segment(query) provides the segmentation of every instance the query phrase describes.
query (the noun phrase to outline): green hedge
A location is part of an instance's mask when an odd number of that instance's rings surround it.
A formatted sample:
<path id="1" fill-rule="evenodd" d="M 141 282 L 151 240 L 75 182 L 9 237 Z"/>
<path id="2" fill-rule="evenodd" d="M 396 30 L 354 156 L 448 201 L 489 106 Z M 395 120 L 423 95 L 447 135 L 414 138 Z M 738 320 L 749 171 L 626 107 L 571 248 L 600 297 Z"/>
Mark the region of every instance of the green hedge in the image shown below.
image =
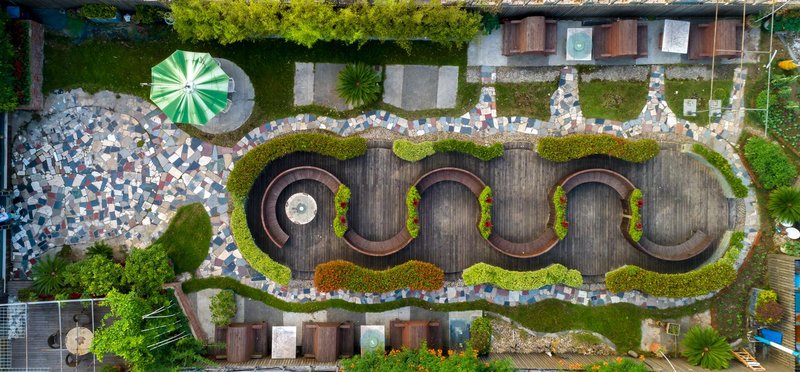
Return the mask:
<path id="1" fill-rule="evenodd" d="M 720 154 L 699 144 L 694 144 L 692 147 L 692 151 L 703 157 L 705 159 L 712 165 L 720 171 L 732 190 L 734 195 L 738 198 L 745 198 L 748 194 L 748 188 L 743 183 L 741 179 L 735 175 L 728 161 Z"/>
<path id="2" fill-rule="evenodd" d="M 797 169 L 779 145 L 768 141 L 759 137 L 751 137 L 744 146 L 744 154 L 753 171 L 764 188 L 770 190 L 782 186 L 791 186 L 797 176 Z"/>
<path id="3" fill-rule="evenodd" d="M 479 197 L 479 202 L 481 211 L 480 218 L 478 225 L 479 230 L 484 239 L 488 239 L 492 232 L 492 218 L 491 209 L 493 201 L 493 194 L 491 189 L 489 186 L 485 186 Z"/>
<path id="4" fill-rule="evenodd" d="M 333 222 L 334 233 L 338 237 L 343 237 L 348 228 L 347 213 L 349 209 L 349 204 L 351 193 L 350 189 L 343 184 L 340 184 L 334 198 L 336 215 Z"/>
<path id="5" fill-rule="evenodd" d="M 392 147 L 394 154 L 405 161 L 414 162 L 419 161 L 436 153 L 433 147 L 433 142 L 428 141 L 417 143 L 403 139 L 394 140 Z"/>
<path id="6" fill-rule="evenodd" d="M 112 5 L 108 4 L 86 4 L 81 7 L 79 11 L 80 15 L 88 19 L 108 19 L 116 17 L 117 13 L 117 8 Z"/>
<path id="7" fill-rule="evenodd" d="M 398 139 L 393 144 L 393 151 L 397 156 L 406 161 L 415 162 L 437 153 L 457 152 L 463 154 L 475 157 L 481 160 L 488 161 L 503 155 L 504 148 L 502 143 L 496 143 L 486 146 L 474 143 L 473 141 L 465 140 L 448 139 L 436 141 L 428 141 L 415 143 L 404 139 Z"/>
<path id="8" fill-rule="evenodd" d="M 231 228 L 235 242 L 242 256 L 254 269 L 273 281 L 283 285 L 288 285 L 291 278 L 291 270 L 286 266 L 280 264 L 274 261 L 256 245 L 248 227 L 244 206 L 244 201 L 240 198 L 234 198 L 233 203 L 233 209 L 231 212 Z"/>
<path id="9" fill-rule="evenodd" d="M 407 214 L 406 227 L 408 231 L 412 238 L 417 238 L 419 231 L 419 217 L 418 212 L 419 204 L 421 200 L 421 196 L 415 186 L 411 186 L 407 194 L 406 198 Z"/>
<path id="10" fill-rule="evenodd" d="M 633 190 L 629 199 L 629 204 L 631 211 L 631 218 L 629 226 L 629 233 L 632 239 L 637 242 L 641 239 L 643 232 L 643 227 L 641 223 L 640 205 L 643 205 L 642 193 L 640 189 L 637 188 Z"/>
<path id="11" fill-rule="evenodd" d="M 510 290 L 528 290 L 537 289 L 548 285 L 563 284 L 572 287 L 580 287 L 583 283 L 582 274 L 576 270 L 571 270 L 560 264 L 553 264 L 540 270 L 519 272 L 506 270 L 501 268 L 484 263 L 477 263 L 463 271 L 462 276 L 465 284 L 469 285 L 490 284 L 502 288 Z"/>
<path id="12" fill-rule="evenodd" d="M 633 290 L 637 290 L 650 295 L 666 297 L 692 297 L 702 295 L 725 288 L 735 280 L 737 273 L 733 265 L 743 246 L 744 232 L 734 232 L 731 237 L 727 252 L 717 261 L 690 272 L 677 274 L 666 274 L 649 271 L 633 265 L 627 265 L 606 274 L 606 287 L 613 292 L 623 292 Z"/>
<path id="13" fill-rule="evenodd" d="M 444 273 L 442 269 L 430 263 L 412 260 L 382 271 L 367 269 L 347 261 L 336 260 L 317 265 L 314 276 L 314 285 L 320 292 L 330 292 L 338 290 L 348 290 L 365 293 L 383 293 L 400 289 L 425 290 L 433 291 L 441 288 L 444 283 Z"/>
<path id="14" fill-rule="evenodd" d="M 565 162 L 593 155 L 607 155 L 627 161 L 639 163 L 644 162 L 658 155 L 660 147 L 657 141 L 648 139 L 630 140 L 609 135 L 583 134 L 576 134 L 563 137 L 546 137 L 539 140 L 537 150 L 540 156 L 545 159 L 558 162 Z"/>
<path id="15" fill-rule="evenodd" d="M 355 136 L 343 138 L 335 135 L 319 133 L 295 133 L 274 138 L 250 150 L 234 164 L 234 167 L 229 176 L 226 186 L 229 192 L 235 197 L 241 198 L 246 197 L 253 184 L 265 166 L 271 162 L 288 154 L 296 152 L 311 152 L 335 158 L 339 160 L 345 160 L 357 157 L 367 153 L 367 141 L 363 138 Z"/>
<path id="16" fill-rule="evenodd" d="M 568 231 L 569 223 L 567 220 L 567 204 L 568 200 L 564 189 L 559 184 L 554 193 L 552 202 L 555 208 L 556 214 L 554 227 L 556 234 L 561 241 L 566 237 Z"/>

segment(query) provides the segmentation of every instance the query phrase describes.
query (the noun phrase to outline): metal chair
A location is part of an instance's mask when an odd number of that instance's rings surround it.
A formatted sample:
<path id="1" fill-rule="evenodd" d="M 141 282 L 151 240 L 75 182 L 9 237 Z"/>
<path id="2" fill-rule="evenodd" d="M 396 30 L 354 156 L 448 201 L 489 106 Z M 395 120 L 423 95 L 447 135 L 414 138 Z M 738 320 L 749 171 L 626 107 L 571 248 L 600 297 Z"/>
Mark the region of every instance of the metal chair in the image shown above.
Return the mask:
<path id="1" fill-rule="evenodd" d="M 228 93 L 235 93 L 235 82 L 233 78 L 229 76 Z"/>
<path id="2" fill-rule="evenodd" d="M 223 114 L 228 112 L 232 106 L 233 103 L 231 99 L 228 99 L 227 102 L 226 107 L 220 112 L 223 113 Z"/>
<path id="3" fill-rule="evenodd" d="M 82 313 L 75 314 L 73 317 L 73 321 L 77 324 L 81 326 L 87 325 L 91 323 L 90 315 L 84 312 L 80 312 Z"/>
<path id="4" fill-rule="evenodd" d="M 60 330 L 49 336 L 47 341 L 50 348 L 55 349 L 60 349 L 61 347 L 61 339 Z"/>
<path id="5" fill-rule="evenodd" d="M 77 367 L 79 362 L 79 358 L 76 354 L 68 353 L 65 359 L 65 364 L 70 367 Z"/>

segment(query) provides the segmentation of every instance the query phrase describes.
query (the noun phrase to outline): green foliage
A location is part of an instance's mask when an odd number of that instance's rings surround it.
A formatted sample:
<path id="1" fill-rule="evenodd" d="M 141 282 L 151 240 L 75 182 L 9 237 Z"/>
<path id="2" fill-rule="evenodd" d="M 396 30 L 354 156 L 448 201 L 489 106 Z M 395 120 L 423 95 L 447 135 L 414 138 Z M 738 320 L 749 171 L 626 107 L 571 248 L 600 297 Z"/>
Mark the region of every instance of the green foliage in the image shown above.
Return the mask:
<path id="1" fill-rule="evenodd" d="M 68 264 L 67 261 L 60 257 L 49 255 L 51 256 L 45 256 L 38 261 L 31 269 L 32 273 L 33 283 L 32 288 L 39 293 L 46 294 L 56 294 L 63 287 L 65 270 Z"/>
<path id="2" fill-rule="evenodd" d="M 465 284 L 469 285 L 490 284 L 494 286 L 509 290 L 531 290 L 550 285 L 562 284 L 568 286 L 576 288 L 582 286 L 583 280 L 581 273 L 576 270 L 571 270 L 560 264 L 553 264 L 545 268 L 533 271 L 526 271 L 522 272 L 505 270 L 505 269 L 484 263 L 477 263 L 464 270 L 461 274 Z"/>
<path id="3" fill-rule="evenodd" d="M 566 237 L 568 231 L 569 223 L 567 220 L 567 204 L 568 200 L 564 189 L 559 184 L 554 192 L 552 202 L 556 211 L 555 222 L 553 227 L 559 239 L 562 240 Z"/>
<path id="4" fill-rule="evenodd" d="M 587 118 L 603 118 L 623 122 L 637 118 L 641 113 L 647 100 L 648 84 L 643 81 L 609 81 L 595 80 L 590 82 L 580 81 L 578 87 L 580 94 L 580 104 L 583 115 Z"/>
<path id="5" fill-rule="evenodd" d="M 126 260 L 125 269 L 123 275 L 123 282 L 129 286 L 131 291 L 142 297 L 146 297 L 153 293 L 161 292 L 163 284 L 172 280 L 176 276 L 170 264 L 167 254 L 166 249 L 158 244 L 154 244 L 145 249 L 133 249 L 131 253 Z"/>
<path id="6" fill-rule="evenodd" d="M 201 203 L 193 203 L 180 207 L 172 218 L 167 229 L 156 242 L 166 249 L 169 257 L 174 265 L 176 273 L 188 272 L 193 274 L 207 257 L 212 237 L 212 229 L 210 217 Z"/>
<path id="7" fill-rule="evenodd" d="M 355 64 L 348 64 L 339 73 L 338 78 L 337 91 L 342 99 L 347 103 L 355 107 L 361 107 L 375 102 L 380 98 L 381 90 L 381 75 L 370 66 L 360 63 Z"/>
<path id="8" fill-rule="evenodd" d="M 94 296 L 104 296 L 113 289 L 122 290 L 122 279 L 123 271 L 122 266 L 112 261 L 102 254 L 96 254 L 76 263 L 69 265 L 66 269 L 64 276 L 64 280 L 66 287 Z"/>
<path id="9" fill-rule="evenodd" d="M 13 88 L 15 83 L 14 74 L 15 71 L 14 66 L 15 55 L 13 45 L 12 47 L 9 31 L 8 19 L 4 11 L 0 16 L 0 112 L 6 111 L 13 111 L 17 106 L 19 102 L 16 93 Z"/>
<path id="10" fill-rule="evenodd" d="M 287 39 L 295 42 L 300 45 L 310 48 L 318 41 L 324 41 L 331 40 L 333 36 L 333 29 L 336 19 L 337 13 L 334 11 L 332 2 L 309 0 L 299 0 L 289 2 L 287 7 L 280 14 L 280 34 Z"/>
<path id="11" fill-rule="evenodd" d="M 723 176 L 732 189 L 734 195 L 738 198 L 745 198 L 748 194 L 748 188 L 743 183 L 741 179 L 735 175 L 728 161 L 720 154 L 700 144 L 694 144 L 692 147 L 692 151 L 700 155 L 721 172 Z"/>
<path id="12" fill-rule="evenodd" d="M 64 245 L 61 250 L 59 250 L 56 254 L 56 256 L 61 258 L 69 262 L 75 261 L 74 260 L 74 253 L 72 247 L 69 245 Z"/>
<path id="13" fill-rule="evenodd" d="M 510 360 L 505 359 L 489 362 L 485 362 L 479 359 L 478 355 L 472 346 L 468 346 L 464 352 L 451 354 L 449 357 L 440 350 L 429 349 L 423 344 L 419 349 L 410 349 L 394 350 L 388 354 L 380 350 L 346 359 L 341 360 L 339 364 L 343 372 L 360 371 L 418 371 L 443 372 L 448 371 L 491 372 L 508 372 L 512 371 Z"/>
<path id="14" fill-rule="evenodd" d="M 781 247 L 782 251 L 788 255 L 793 256 L 800 256 L 800 241 L 788 241 Z"/>
<path id="15" fill-rule="evenodd" d="M 254 269 L 268 278 L 282 285 L 288 285 L 291 278 L 291 269 L 274 261 L 256 245 L 247 224 L 244 204 L 243 199 L 233 199 L 233 209 L 231 212 L 231 229 L 237 246 L 242 256 L 250 265 Z"/>
<path id="16" fill-rule="evenodd" d="M 686 334 L 682 343 L 683 349 L 682 353 L 688 360 L 690 364 L 708 369 L 725 369 L 729 367 L 729 363 L 733 356 L 731 348 L 724 337 L 720 336 L 718 332 L 710 327 L 704 327 L 694 326 Z"/>
<path id="17" fill-rule="evenodd" d="M 162 20 L 164 16 L 165 12 L 161 7 L 147 5 L 141 4 L 137 4 L 135 7 L 135 13 L 132 18 L 134 23 L 148 25 L 153 24 Z"/>
<path id="18" fill-rule="evenodd" d="M 428 141 L 416 143 L 403 139 L 394 140 L 392 147 L 394 154 L 405 161 L 414 162 L 419 161 L 436 153 L 433 147 L 433 142 Z"/>
<path id="19" fill-rule="evenodd" d="M 641 222 L 641 218 L 640 209 L 643 204 L 642 193 L 640 189 L 637 188 L 633 190 L 629 199 L 629 206 L 631 210 L 631 216 L 629 226 L 629 233 L 632 239 L 637 242 L 641 239 L 643 232 L 643 227 Z"/>
<path id="20" fill-rule="evenodd" d="M 411 260 L 397 266 L 381 271 L 367 269 L 347 261 L 337 260 L 317 265 L 314 275 L 314 286 L 321 292 L 330 292 L 338 290 L 349 290 L 357 292 L 382 293 L 401 289 L 426 290 L 430 291 L 440 289 L 444 282 L 444 272 L 438 267 L 429 263 Z"/>
<path id="21" fill-rule="evenodd" d="M 796 223 L 800 222 L 800 189 L 783 186 L 773 191 L 769 194 L 768 209 L 772 217 L 776 220 L 781 222 Z"/>
<path id="22" fill-rule="evenodd" d="M 627 265 L 606 274 L 606 285 L 611 292 L 621 292 L 636 290 L 655 296 L 672 297 L 692 297 L 702 295 L 725 288 L 735 280 L 736 272 L 733 265 L 743 246 L 744 232 L 734 232 L 731 237 L 728 249 L 724 255 L 718 261 L 689 272 L 677 274 L 666 274 L 649 271 L 633 265 Z"/>
<path id="23" fill-rule="evenodd" d="M 618 358 L 617 359 L 604 362 L 597 362 L 584 367 L 584 371 L 591 372 L 645 372 L 649 371 L 646 365 L 642 362 L 626 358 Z"/>
<path id="24" fill-rule="evenodd" d="M 335 208 L 336 214 L 333 223 L 334 232 L 337 237 L 343 237 L 348 228 L 347 214 L 349 209 L 349 204 L 351 193 L 350 189 L 343 184 L 340 184 L 334 198 Z"/>
<path id="25" fill-rule="evenodd" d="M 329 134 L 315 133 L 298 133 L 296 134 L 289 134 L 272 139 L 250 150 L 234 164 L 234 167 L 229 176 L 226 186 L 231 194 L 235 197 L 242 198 L 246 197 L 255 180 L 264 168 L 271 162 L 285 155 L 296 152 L 310 152 L 332 157 L 342 161 L 363 155 L 367 149 L 367 144 L 365 139 L 357 136 L 344 138 Z"/>
<path id="26" fill-rule="evenodd" d="M 479 196 L 479 203 L 481 211 L 480 214 L 480 219 L 478 225 L 479 230 L 484 239 L 488 239 L 492 232 L 492 220 L 491 209 L 493 201 L 493 194 L 491 188 L 486 185 Z"/>
<path id="27" fill-rule="evenodd" d="M 88 248 L 86 254 L 87 257 L 100 256 L 104 257 L 109 260 L 113 260 L 113 248 L 105 242 L 101 241 L 96 241 L 93 245 Z"/>
<path id="28" fill-rule="evenodd" d="M 212 319 L 211 320 L 214 325 L 218 327 L 222 327 L 227 326 L 231 323 L 233 318 L 236 314 L 236 308 L 237 308 L 233 292 L 229 290 L 222 290 L 212 298 L 209 307 Z"/>
<path id="29" fill-rule="evenodd" d="M 630 140 L 609 135 L 585 134 L 575 134 L 563 137 L 547 137 L 539 139 L 537 146 L 537 151 L 542 158 L 558 162 L 565 162 L 593 155 L 607 155 L 631 162 L 642 163 L 658 155 L 660 148 L 657 141 L 648 139 Z"/>
<path id="30" fill-rule="evenodd" d="M 493 328 L 490 319 L 486 317 L 481 317 L 472 320 L 470 327 L 470 339 L 469 341 L 473 349 L 477 350 L 478 356 L 485 356 L 489 354 L 491 350 L 492 332 Z"/>
<path id="31" fill-rule="evenodd" d="M 779 145 L 768 141 L 758 137 L 751 137 L 744 146 L 744 154 L 753 171 L 764 188 L 771 190 L 781 186 L 790 186 L 797 176 L 797 170 Z"/>
<path id="32" fill-rule="evenodd" d="M 115 18 L 117 15 L 117 9 L 113 5 L 107 4 L 96 3 L 92 4 L 86 4 L 81 7 L 78 13 L 85 18 L 90 19 L 106 19 Z"/>
<path id="33" fill-rule="evenodd" d="M 710 80 L 687 80 L 667 79 L 664 85 L 664 98 L 669 106 L 677 117 L 699 125 L 704 126 L 717 119 L 709 116 L 709 98 L 722 101 L 723 105 L 728 103 L 733 86 L 733 80 L 714 79 L 713 83 L 713 95 L 711 89 L 712 84 Z M 696 109 L 695 116 L 691 116 L 683 115 L 683 104 L 685 99 L 696 99 Z"/>
<path id="34" fill-rule="evenodd" d="M 788 9 L 781 11 L 777 12 L 774 22 L 774 31 L 781 31 L 800 32 L 800 9 Z"/>
<path id="35" fill-rule="evenodd" d="M 482 27 L 482 31 L 484 35 L 489 35 L 495 30 L 500 29 L 500 21 L 498 15 L 495 13 L 491 13 L 485 12 L 487 13 L 481 13 L 482 18 L 481 19 Z"/>
<path id="36" fill-rule="evenodd" d="M 479 145 L 472 141 L 459 140 L 453 139 L 446 139 L 434 142 L 433 146 L 435 151 L 438 153 L 449 152 L 456 152 L 472 156 L 484 161 L 488 161 L 503 155 L 503 144 L 498 142 L 488 146 Z"/>
<path id="37" fill-rule="evenodd" d="M 406 198 L 407 214 L 406 227 L 408 231 L 412 238 L 416 238 L 419 233 L 419 217 L 418 213 L 419 205 L 421 200 L 421 196 L 415 186 L 411 186 L 407 194 Z"/>
<path id="38" fill-rule="evenodd" d="M 502 83 L 498 82 L 495 83 L 497 116 L 519 116 L 528 117 L 530 121 L 537 119 L 544 121 L 549 121 L 551 116 L 550 107 L 550 101 L 551 97 L 558 87 L 558 79 L 544 82 L 527 82 L 523 83 L 517 82 Z"/>
<path id="39" fill-rule="evenodd" d="M 769 326 L 778 323 L 783 315 L 783 310 L 778 301 L 778 296 L 776 292 L 772 290 L 763 290 L 758 293 L 755 309 L 755 320 L 761 324 Z"/>

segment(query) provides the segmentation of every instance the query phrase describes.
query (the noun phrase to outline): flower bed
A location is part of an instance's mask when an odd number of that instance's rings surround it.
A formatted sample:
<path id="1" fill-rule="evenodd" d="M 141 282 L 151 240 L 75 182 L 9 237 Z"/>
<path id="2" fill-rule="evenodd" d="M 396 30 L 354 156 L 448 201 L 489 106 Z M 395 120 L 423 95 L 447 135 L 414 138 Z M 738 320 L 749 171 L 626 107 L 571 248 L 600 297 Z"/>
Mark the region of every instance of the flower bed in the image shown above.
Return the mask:
<path id="1" fill-rule="evenodd" d="M 406 197 L 407 215 L 406 227 L 408 231 L 412 238 L 417 238 L 419 231 L 419 217 L 418 212 L 419 204 L 421 200 L 421 196 L 415 186 L 412 186 L 409 190 Z"/>
<path id="2" fill-rule="evenodd" d="M 558 162 L 565 162 L 593 155 L 607 155 L 627 161 L 639 163 L 644 162 L 658 155 L 660 147 L 657 141 L 648 139 L 630 140 L 608 135 L 582 134 L 577 134 L 564 137 L 546 137 L 539 140 L 537 147 L 537 151 L 542 158 Z"/>
<path id="3" fill-rule="evenodd" d="M 643 227 L 641 221 L 640 209 L 643 207 L 644 203 L 641 190 L 637 188 L 633 190 L 629 199 L 629 204 L 631 211 L 631 217 L 629 225 L 629 232 L 631 239 L 637 242 L 641 239 L 643 232 Z"/>
<path id="4" fill-rule="evenodd" d="M 560 264 L 553 264 L 543 269 L 532 271 L 511 271 L 484 263 L 477 263 L 464 270 L 462 276 L 465 284 L 469 285 L 490 284 L 508 290 L 531 290 L 550 285 L 562 284 L 572 287 L 580 287 L 583 283 L 582 276 L 580 272 L 576 270 L 571 270 Z"/>
<path id="5" fill-rule="evenodd" d="M 744 154 L 747 161 L 750 165 L 758 180 L 766 189 L 771 190 L 781 186 L 791 186 L 797 176 L 797 170 L 795 166 L 783 150 L 778 144 L 765 140 L 759 137 L 751 137 L 746 143 L 744 147 Z"/>
<path id="6" fill-rule="evenodd" d="M 433 264 L 412 260 L 386 270 L 378 271 L 364 268 L 347 261 L 336 260 L 318 265 L 315 269 L 314 280 L 314 285 L 320 292 L 329 292 L 339 290 L 349 290 L 357 292 L 382 293 L 401 289 L 424 290 L 436 290 L 442 287 L 444 283 L 444 274 L 442 270 Z"/>
<path id="7" fill-rule="evenodd" d="M 692 297 L 702 295 L 725 288 L 735 280 L 737 273 L 733 265 L 743 246 L 744 232 L 736 232 L 732 234 L 727 252 L 718 261 L 689 272 L 677 274 L 666 274 L 649 271 L 633 265 L 627 265 L 606 274 L 606 287 L 613 292 L 623 292 L 633 290 L 637 290 L 650 295 L 676 298 L 681 297 Z"/>
<path id="8" fill-rule="evenodd" d="M 561 241 L 566 237 L 568 231 L 569 223 L 566 218 L 567 210 L 567 197 L 565 191 L 561 186 L 557 186 L 553 196 L 552 202 L 555 208 L 556 213 L 554 227 L 556 234 Z"/>
<path id="9" fill-rule="evenodd" d="M 741 179 L 735 175 L 728 161 L 720 154 L 699 144 L 694 144 L 692 147 L 692 151 L 703 157 L 705 159 L 712 165 L 720 171 L 732 190 L 734 195 L 738 198 L 745 198 L 748 194 L 748 188 L 743 183 Z"/>
<path id="10" fill-rule="evenodd" d="M 349 188 L 343 184 L 340 184 L 334 199 L 336 215 L 335 215 L 333 223 L 334 232 L 337 237 L 343 237 L 348 228 L 347 213 L 349 209 L 349 203 L 351 192 Z"/>
<path id="11" fill-rule="evenodd" d="M 415 162 L 437 153 L 456 152 L 475 157 L 481 160 L 488 161 L 503 155 L 504 148 L 502 143 L 494 143 L 488 146 L 480 145 L 468 140 L 444 139 L 446 140 L 420 142 L 416 143 L 403 139 L 398 139 L 393 144 L 393 151 L 397 156 L 406 161 Z"/>
<path id="12" fill-rule="evenodd" d="M 480 220 L 478 224 L 478 228 L 480 232 L 484 239 L 488 239 L 492 232 L 492 222 L 491 209 L 493 201 L 493 194 L 491 188 L 488 186 L 486 186 L 481 193 L 479 197 L 479 201 L 481 212 L 480 216 Z"/>

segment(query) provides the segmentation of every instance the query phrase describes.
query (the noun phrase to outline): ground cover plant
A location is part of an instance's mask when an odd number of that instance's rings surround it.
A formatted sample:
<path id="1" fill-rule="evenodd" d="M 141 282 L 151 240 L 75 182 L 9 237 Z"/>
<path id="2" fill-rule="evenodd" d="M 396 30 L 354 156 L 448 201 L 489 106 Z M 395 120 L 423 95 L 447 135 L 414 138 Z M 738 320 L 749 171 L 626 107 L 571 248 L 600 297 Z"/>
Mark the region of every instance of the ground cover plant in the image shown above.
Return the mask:
<path id="1" fill-rule="evenodd" d="M 406 227 L 411 237 L 416 238 L 419 233 L 419 205 L 421 200 L 421 196 L 415 186 L 411 186 L 407 194 L 406 198 L 407 214 Z"/>
<path id="2" fill-rule="evenodd" d="M 637 118 L 645 105 L 648 92 L 647 82 L 637 81 L 598 81 L 586 82 L 580 81 L 579 86 L 580 102 L 583 115 L 588 118 L 597 118 L 608 119 L 622 122 Z"/>
<path id="3" fill-rule="evenodd" d="M 675 113 L 677 117 L 684 119 L 702 126 L 709 124 L 708 101 L 710 96 L 711 82 L 707 80 L 679 80 L 667 79 L 665 83 L 664 96 L 670 109 Z M 733 85 L 732 80 L 720 80 L 714 79 L 713 99 L 722 101 L 723 108 L 728 104 Z M 683 115 L 683 105 L 684 99 L 696 99 L 697 105 L 696 109 L 697 111 L 696 116 L 687 116 Z"/>
<path id="4" fill-rule="evenodd" d="M 343 184 L 340 184 L 334 198 L 336 214 L 333 221 L 334 234 L 338 237 L 343 237 L 348 228 L 347 213 L 349 209 L 349 204 L 351 193 L 349 188 Z"/>
<path id="5" fill-rule="evenodd" d="M 800 145 L 800 103 L 800 82 L 796 71 L 783 71 L 774 67 L 768 98 L 766 84 L 760 85 L 761 89 L 755 99 L 755 107 L 763 111 L 755 111 L 749 116 L 762 126 L 767 126 L 768 131 L 786 144 L 797 149 Z M 765 110 L 769 102 L 769 115 Z"/>
<path id="6" fill-rule="evenodd" d="M 491 209 L 493 202 L 493 194 L 490 187 L 486 186 L 479 196 L 480 214 L 480 219 L 478 223 L 478 228 L 484 239 L 488 239 L 492 232 L 492 220 Z"/>
<path id="7" fill-rule="evenodd" d="M 727 342 L 717 331 L 710 327 L 702 327 L 696 326 L 689 329 L 682 343 L 683 349 L 682 353 L 688 360 L 690 364 L 702 367 L 708 369 L 725 369 L 729 367 L 730 360 L 733 358 L 730 345 Z"/>
<path id="8" fill-rule="evenodd" d="M 469 345 L 464 351 L 443 353 L 442 349 L 428 349 L 424 343 L 419 349 L 411 349 L 393 350 L 387 354 L 381 350 L 376 351 L 346 359 L 340 360 L 341 371 L 420 371 L 441 372 L 450 371 L 491 372 L 512 372 L 511 364 L 508 359 L 485 362 L 478 358 L 478 353 Z"/>
<path id="9" fill-rule="evenodd" d="M 643 232 L 643 227 L 641 221 L 641 209 L 644 205 L 644 202 L 641 190 L 637 188 L 633 190 L 629 199 L 629 206 L 631 210 L 631 214 L 629 226 L 629 234 L 632 240 L 637 242 L 641 239 Z"/>
<path id="10" fill-rule="evenodd" d="M 531 271 L 512 271 L 484 263 L 477 263 L 464 270 L 461 274 L 465 284 L 470 285 L 490 284 L 497 287 L 509 290 L 531 290 L 550 285 L 561 284 L 572 287 L 577 288 L 583 285 L 583 277 L 579 271 L 570 269 L 560 264 L 554 264 L 542 269 Z"/>
<path id="11" fill-rule="evenodd" d="M 338 290 L 348 290 L 357 292 L 382 293 L 401 289 L 424 290 L 438 290 L 444 285 L 444 271 L 433 264 L 412 260 L 382 271 L 367 269 L 347 261 L 336 260 L 317 265 L 314 275 L 314 285 L 320 292 L 330 292 Z"/>
<path id="12" fill-rule="evenodd" d="M 649 371 L 645 363 L 626 358 L 617 357 L 616 359 L 603 362 L 598 362 L 585 366 L 583 370 L 591 372 L 645 372 Z"/>
<path id="13" fill-rule="evenodd" d="M 567 220 L 567 204 L 568 200 L 564 190 L 559 184 L 554 193 L 552 202 L 556 213 L 555 218 L 555 222 L 553 227 L 559 239 L 562 240 L 566 237 L 568 231 L 569 223 Z"/>
<path id="14" fill-rule="evenodd" d="M 563 137 L 546 137 L 539 140 L 537 146 L 537 151 L 540 156 L 545 159 L 558 162 L 565 162 L 593 155 L 607 155 L 627 161 L 639 163 L 644 162 L 658 155 L 660 148 L 658 142 L 650 139 L 630 140 L 618 137 L 607 135 L 583 134 L 576 134 Z"/>
<path id="15" fill-rule="evenodd" d="M 207 257 L 212 236 L 212 228 L 210 218 L 204 207 L 201 203 L 193 203 L 178 208 L 167 229 L 156 242 L 166 248 L 170 259 L 174 265 L 176 273 L 188 272 L 193 273 Z"/>
<path id="16" fill-rule="evenodd" d="M 753 172 L 755 173 L 758 180 L 765 189 L 771 190 L 781 186 L 790 186 L 797 176 L 797 171 L 796 167 L 779 145 L 759 137 L 750 137 L 744 146 L 744 154 Z"/>
<path id="17" fill-rule="evenodd" d="M 399 157 L 404 160 L 412 162 L 419 161 L 436 153 L 456 152 L 475 157 L 481 160 L 488 161 L 503 155 L 504 148 L 502 143 L 496 142 L 489 145 L 484 145 L 478 144 L 470 140 L 464 140 L 448 139 L 436 141 L 413 142 L 403 139 L 399 139 L 393 142 L 393 152 Z"/>
<path id="18" fill-rule="evenodd" d="M 692 151 L 700 155 L 721 172 L 726 181 L 731 188 L 734 195 L 738 198 L 745 198 L 748 194 L 748 188 L 745 186 L 740 178 L 736 176 L 729 163 L 722 155 L 700 144 L 692 144 Z"/>
<path id="19" fill-rule="evenodd" d="M 553 94 L 558 88 L 558 80 L 548 82 L 516 83 L 495 83 L 494 85 L 496 92 L 496 104 L 498 116 L 520 116 L 547 121 L 549 120 L 551 115 L 550 108 L 550 99 Z"/>

